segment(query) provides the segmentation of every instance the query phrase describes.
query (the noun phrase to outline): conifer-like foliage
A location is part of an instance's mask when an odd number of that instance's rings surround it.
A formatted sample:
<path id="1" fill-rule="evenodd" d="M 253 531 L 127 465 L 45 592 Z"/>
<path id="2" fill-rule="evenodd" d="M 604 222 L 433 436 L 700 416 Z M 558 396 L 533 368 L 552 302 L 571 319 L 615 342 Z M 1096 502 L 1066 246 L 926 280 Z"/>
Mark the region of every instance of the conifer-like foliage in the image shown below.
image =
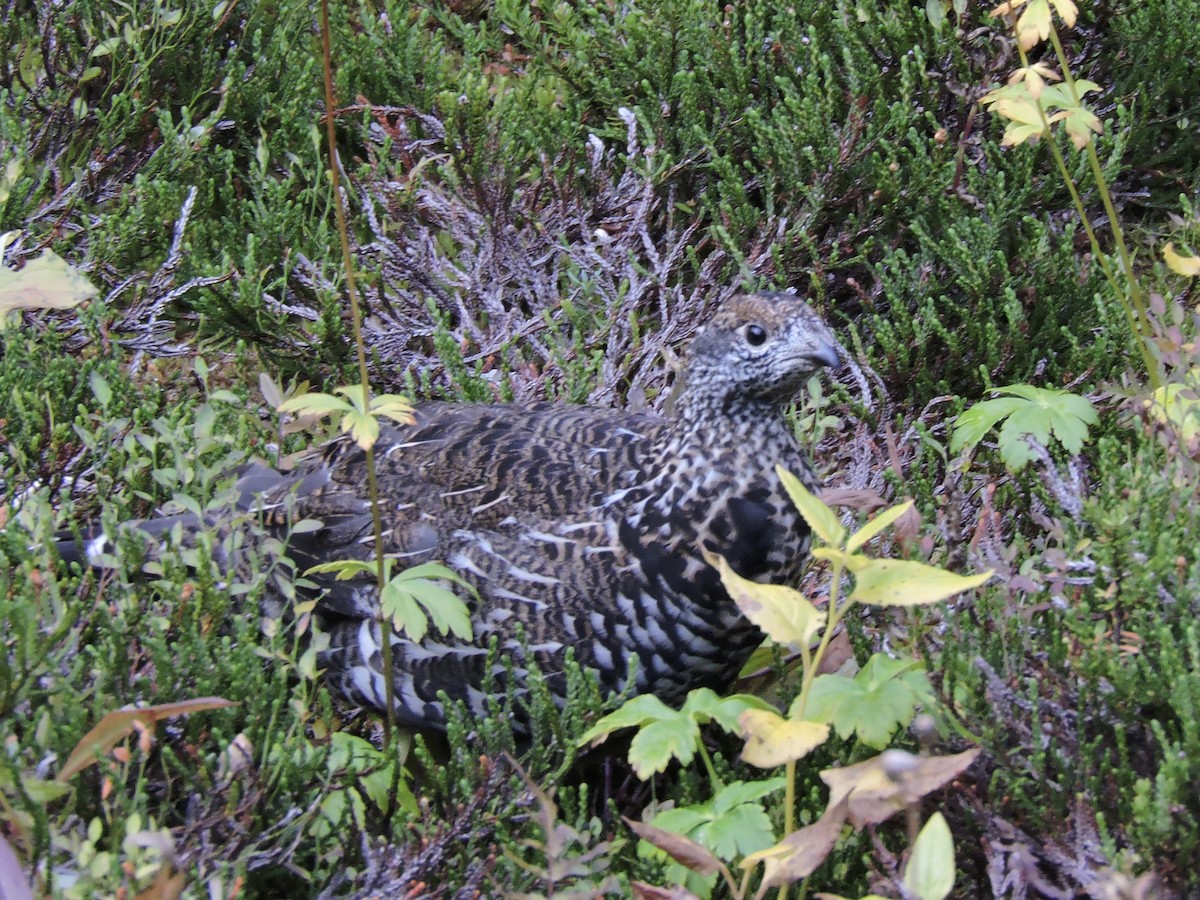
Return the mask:
<path id="1" fill-rule="evenodd" d="M 1186 896 L 1198 891 L 1200 738 L 1199 362 L 1195 280 L 1200 269 L 1199 0 L 1004 4 L 652 0 L 632 3 L 465 0 L 333 4 L 329 28 L 336 108 L 327 109 L 311 3 L 74 2 L 11 5 L 0 19 L 0 771 L 0 869 L 20 872 L 32 896 L 283 896 L 481 892 L 541 896 L 671 890 L 762 896 L 807 877 L 806 891 L 929 897 L 1033 891 L 1033 879 L 1065 894 Z M 809 639 L 764 644 L 728 696 L 697 694 L 681 708 L 600 696 L 593 676 L 568 665 L 569 702 L 507 696 L 499 647 L 489 718 L 452 714 L 444 741 L 399 735 L 384 746 L 381 722 L 342 708 L 319 681 L 320 635 L 305 579 L 250 522 L 192 540 L 169 533 L 149 560 L 136 540 L 115 547 L 105 574 L 67 566 L 52 550 L 61 531 L 151 515 L 206 515 L 231 508 L 233 472 L 255 458 L 285 470 L 320 438 L 273 412 L 288 399 L 327 391 L 341 420 L 370 435 L 371 399 L 335 391 L 358 384 L 325 118 L 331 116 L 372 397 L 527 402 L 546 398 L 659 411 L 672 402 L 673 361 L 698 324 L 735 290 L 795 289 L 823 312 L 855 359 L 832 388 L 804 393 L 795 414 L 825 484 L 829 534 L 860 535 L 911 499 L 867 549 L 884 567 L 857 579 L 844 542 L 796 586 L 819 616 L 851 590 L 912 599 L 890 578 L 919 563 L 962 577 L 993 570 L 987 584 L 935 605 L 851 606 L 827 632 L 789 606 L 779 614 Z M 453 631 L 464 617 L 430 610 L 441 569 L 413 572 L 382 614 Z M 243 534 L 264 539 L 262 563 L 232 578 L 218 566 Z M 631 745 L 579 746 L 604 721 L 641 729 Z M 963 761 L 932 773 L 923 760 Z"/>

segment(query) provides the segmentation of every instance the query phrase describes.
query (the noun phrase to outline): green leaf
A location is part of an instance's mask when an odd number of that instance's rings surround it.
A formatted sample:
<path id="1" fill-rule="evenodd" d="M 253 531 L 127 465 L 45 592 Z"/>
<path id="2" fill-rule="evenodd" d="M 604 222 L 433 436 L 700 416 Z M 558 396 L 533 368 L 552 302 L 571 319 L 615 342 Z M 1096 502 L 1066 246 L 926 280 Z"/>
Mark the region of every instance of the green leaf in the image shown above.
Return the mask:
<path id="1" fill-rule="evenodd" d="M 955 454 L 967 448 L 974 448 L 998 422 L 1020 407 L 1020 401 L 1012 398 L 1002 398 L 979 402 L 958 416 L 950 444 L 950 452 Z"/>
<path id="2" fill-rule="evenodd" d="M 1051 435 L 1070 453 L 1075 454 L 1081 450 L 1090 426 L 1098 423 L 1099 419 L 1094 407 L 1088 399 L 1069 392 L 1026 385 L 1013 385 L 995 390 L 1012 396 L 983 401 L 960 415 L 951 442 L 951 453 L 975 445 L 1001 419 L 1007 418 L 999 434 L 1001 457 L 1011 471 L 1019 470 L 1034 457 L 1024 438 L 1027 434 L 1043 444 L 1049 444 Z"/>
<path id="3" fill-rule="evenodd" d="M 955 857 L 952 837 L 948 825 L 940 812 L 935 812 L 924 825 L 914 842 L 911 855 L 904 872 L 904 885 L 910 894 L 922 900 L 943 900 L 953 889 L 955 878 Z"/>
<path id="4" fill-rule="evenodd" d="M 359 575 L 368 575 L 373 576 L 376 572 L 376 567 L 373 562 L 348 559 L 317 564 L 306 569 L 305 575 L 320 574 L 335 574 L 337 580 L 347 580 Z"/>
<path id="5" fill-rule="evenodd" d="M 825 722 L 833 725 L 843 740 L 855 735 L 866 745 L 876 749 L 885 748 L 898 728 L 906 726 L 911 722 L 918 704 L 931 704 L 932 692 L 926 676 L 912 661 L 896 659 L 877 652 L 854 678 L 838 675 L 821 675 L 814 679 L 804 710 L 797 710 L 794 703 L 788 715 L 794 719 L 802 716 L 812 722 Z"/>
<path id="6" fill-rule="evenodd" d="M 696 720 L 671 710 L 671 716 L 651 723 L 641 728 L 631 743 L 627 758 L 640 779 L 647 780 L 655 774 L 664 771 L 672 758 L 678 759 L 682 765 L 688 764 L 695 755 L 700 738 L 699 727 Z"/>
<path id="7" fill-rule="evenodd" d="M 801 481 L 781 466 L 776 466 L 776 472 L 792 501 L 815 534 L 825 543 L 835 547 L 841 547 L 846 531 L 831 508 L 805 487 Z"/>
<path id="8" fill-rule="evenodd" d="M 752 782 L 735 782 L 725 786 L 710 800 L 701 804 L 667 810 L 655 816 L 651 823 L 655 827 L 681 834 L 697 842 L 724 860 L 730 861 L 774 844 L 774 831 L 769 818 L 758 801 L 762 797 L 782 789 L 786 781 L 782 777 Z"/>
<path id="9" fill-rule="evenodd" d="M 96 398 L 102 409 L 106 409 L 112 399 L 112 391 L 106 379 L 97 371 L 93 370 L 89 377 L 89 384 L 93 394 Z"/>
<path id="10" fill-rule="evenodd" d="M 849 598 L 853 601 L 883 606 L 904 606 L 927 605 L 944 600 L 960 592 L 978 587 L 987 582 L 993 575 L 993 569 L 974 576 L 963 576 L 915 561 L 884 559 L 870 559 L 865 567 L 855 573 L 855 586 Z"/>
<path id="11" fill-rule="evenodd" d="M 583 746 L 594 741 L 599 743 L 616 731 L 631 727 L 637 727 L 676 714 L 673 710 L 652 694 L 643 694 L 626 701 L 621 707 L 600 719 L 579 738 L 578 746 Z"/>
<path id="12" fill-rule="evenodd" d="M 428 631 L 428 619 L 412 593 L 401 586 L 394 580 L 389 580 L 380 591 L 380 605 L 384 616 L 398 632 L 403 632 L 412 640 L 419 643 Z"/>

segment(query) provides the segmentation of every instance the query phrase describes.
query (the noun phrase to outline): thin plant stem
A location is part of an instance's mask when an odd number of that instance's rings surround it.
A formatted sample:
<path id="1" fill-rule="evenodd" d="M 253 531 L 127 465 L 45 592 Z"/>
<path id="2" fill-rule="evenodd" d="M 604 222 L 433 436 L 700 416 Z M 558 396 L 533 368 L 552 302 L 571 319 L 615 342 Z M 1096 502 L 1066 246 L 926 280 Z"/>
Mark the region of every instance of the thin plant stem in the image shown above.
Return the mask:
<path id="1" fill-rule="evenodd" d="M 328 11 L 328 0 L 320 0 L 320 14 L 328 151 L 335 212 L 346 279 L 362 394 L 362 410 L 370 410 L 370 400 L 365 345 L 362 333 L 362 321 L 339 178 L 340 164 L 336 141 L 335 120 L 335 102 L 332 78 L 331 51 L 331 33 Z M 373 529 L 374 556 L 377 584 L 381 590 L 386 579 L 383 545 L 383 531 L 373 447 L 364 450 Z M 392 649 L 388 624 L 384 619 L 382 605 L 376 608 L 376 619 L 379 627 L 385 687 L 386 713 L 384 723 L 384 743 L 390 746 L 395 726 L 395 718 Z"/>
<path id="2" fill-rule="evenodd" d="M 1094 255 L 1114 294 L 1122 306 L 1130 333 L 1135 339 L 1149 379 L 1155 388 L 1161 385 L 1158 363 L 1151 350 L 1148 338 L 1149 318 L 1140 286 L 1132 267 L 1132 262 L 1095 148 L 1094 140 L 1087 143 L 1085 152 L 1094 181 L 1106 213 L 1128 287 L 1121 286 L 1096 235 L 1062 152 L 1051 132 L 1051 124 L 1039 97 L 1033 99 L 1051 152 L 1083 226 Z M 1075 103 L 1081 104 L 1076 84 L 1056 29 L 1051 25 L 1049 35 L 1065 82 Z M 1017 50 L 1023 67 L 1028 68 L 1030 64 L 1026 51 L 1017 40 Z M 1016 13 L 1010 12 L 1006 18 L 1014 35 L 1018 34 Z"/>

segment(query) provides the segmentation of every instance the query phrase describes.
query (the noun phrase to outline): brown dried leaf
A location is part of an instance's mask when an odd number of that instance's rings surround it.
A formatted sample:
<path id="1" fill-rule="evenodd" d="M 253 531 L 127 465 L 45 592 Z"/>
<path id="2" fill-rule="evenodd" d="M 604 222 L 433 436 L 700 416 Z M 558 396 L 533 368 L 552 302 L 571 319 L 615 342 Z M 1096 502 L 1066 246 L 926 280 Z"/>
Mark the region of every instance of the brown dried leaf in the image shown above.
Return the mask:
<path id="1" fill-rule="evenodd" d="M 856 765 L 821 771 L 820 776 L 831 789 L 829 807 L 833 808 L 844 800 L 848 802 L 848 817 L 857 829 L 867 824 L 878 824 L 905 807 L 941 787 L 963 772 L 981 754 L 979 747 L 955 755 L 939 757 L 917 757 L 902 751 L 890 750 Z"/>
<path id="2" fill-rule="evenodd" d="M 220 697 L 206 697 L 179 702 L 136 708 L 125 708 L 109 712 L 79 742 L 58 774 L 56 781 L 65 781 L 95 762 L 114 747 L 120 741 L 133 732 L 138 725 L 149 726 L 163 719 L 207 710 L 225 708 L 238 704 Z"/>
<path id="3" fill-rule="evenodd" d="M 749 868 L 761 861 L 764 865 L 763 888 L 790 884 L 808 876 L 825 860 L 836 843 L 847 817 L 848 807 L 846 799 L 842 798 L 838 803 L 829 805 L 821 818 L 813 824 L 792 833 L 772 847 L 749 855 L 741 863 L 742 868 Z"/>
<path id="4" fill-rule="evenodd" d="M 635 900 L 700 900 L 697 896 L 682 886 L 676 885 L 669 887 L 660 887 L 641 882 L 634 881 L 631 886 Z"/>
<path id="5" fill-rule="evenodd" d="M 705 876 L 718 872 L 722 864 L 709 850 L 690 838 L 646 823 L 639 822 L 623 817 L 627 825 L 642 839 L 664 851 L 676 861 L 691 870 Z"/>

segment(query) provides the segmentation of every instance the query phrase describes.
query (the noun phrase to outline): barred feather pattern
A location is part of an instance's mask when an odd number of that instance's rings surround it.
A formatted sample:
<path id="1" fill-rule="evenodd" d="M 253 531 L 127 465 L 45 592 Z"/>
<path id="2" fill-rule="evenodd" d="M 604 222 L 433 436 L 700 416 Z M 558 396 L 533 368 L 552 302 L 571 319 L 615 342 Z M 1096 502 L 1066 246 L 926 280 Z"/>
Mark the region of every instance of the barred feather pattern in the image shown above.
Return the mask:
<path id="1" fill-rule="evenodd" d="M 729 686 L 762 636 L 734 605 L 702 550 L 723 555 L 738 574 L 762 582 L 797 584 L 809 549 L 810 531 L 790 502 L 774 468 L 781 464 L 814 489 L 817 481 L 783 413 L 806 379 L 821 367 L 838 365 L 836 340 L 806 302 L 789 294 L 742 294 L 726 300 L 691 342 L 672 410 L 665 416 L 545 403 L 528 406 L 431 403 L 417 408 L 412 426 L 384 426 L 375 448 L 387 553 L 403 565 L 442 560 L 475 588 L 467 597 L 474 632 L 470 642 L 430 633 L 420 644 L 389 630 L 394 666 L 394 702 L 398 721 L 416 727 L 443 727 L 446 713 L 439 691 L 483 716 L 488 688 L 521 696 L 530 654 L 556 700 L 565 701 L 564 659 L 569 648 L 582 666 L 595 672 L 604 691 L 623 690 L 634 658 L 635 689 L 674 702 L 692 688 Z M 301 571 L 315 562 L 372 556 L 373 540 L 364 454 L 352 441 L 336 440 L 288 476 L 257 465 L 242 477 L 240 506 L 283 533 L 299 518 L 321 523 L 290 537 L 287 551 Z M 318 618 L 331 640 L 318 659 L 333 687 L 356 703 L 381 709 L 387 705 L 374 581 L 310 575 L 319 587 Z M 138 526 L 156 535 L 167 529 L 153 520 Z M 489 658 L 492 641 L 508 661 Z"/>
<path id="2" fill-rule="evenodd" d="M 811 538 L 773 470 L 778 462 L 815 489 L 815 477 L 782 413 L 810 373 L 838 361 L 834 342 L 824 322 L 800 299 L 786 295 L 741 295 L 727 302 L 692 342 L 675 408 L 668 417 L 547 404 L 531 406 L 432 404 L 418 408 L 415 426 L 386 428 L 377 447 L 378 479 L 385 495 L 386 551 L 412 563 L 441 559 L 473 585 L 479 597 L 470 601 L 474 635 L 468 644 L 429 634 L 420 645 L 392 633 L 395 708 L 400 721 L 417 726 L 440 726 L 445 714 L 438 691 L 483 715 L 485 687 L 522 692 L 526 652 L 533 655 L 555 698 L 565 695 L 564 657 L 568 647 L 608 692 L 624 689 L 631 657 L 636 657 L 634 689 L 674 702 L 693 687 L 728 687 L 762 637 L 731 601 L 701 549 L 724 555 L 737 573 L 757 581 L 797 583 Z M 334 685 L 353 701 L 381 709 L 386 705 L 375 591 L 370 581 L 328 584 L 321 612 L 332 642 L 320 659 Z M 330 547 L 319 532 L 305 536 L 312 557 L 369 555 L 372 541 L 363 454 L 350 442 L 332 444 L 320 464 L 328 481 L 299 500 L 303 516 L 337 522 L 338 540 Z M 495 639 L 512 668 L 495 659 L 487 672 L 489 643 Z"/>

